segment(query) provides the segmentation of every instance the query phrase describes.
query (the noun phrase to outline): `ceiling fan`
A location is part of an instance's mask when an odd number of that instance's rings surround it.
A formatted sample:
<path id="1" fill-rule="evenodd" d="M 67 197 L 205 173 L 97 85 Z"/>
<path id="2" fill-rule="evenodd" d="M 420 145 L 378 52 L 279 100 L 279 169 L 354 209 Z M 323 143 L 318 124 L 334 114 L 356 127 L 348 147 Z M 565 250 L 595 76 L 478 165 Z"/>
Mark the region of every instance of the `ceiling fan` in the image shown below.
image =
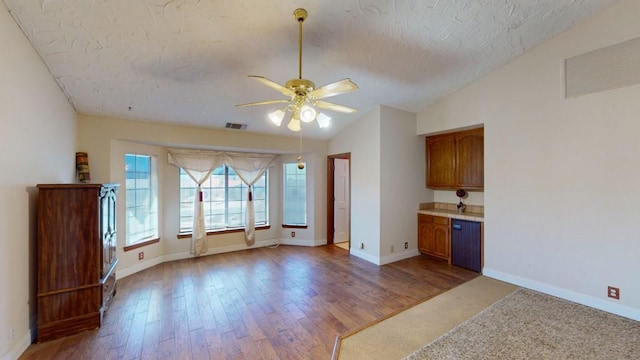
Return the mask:
<path id="1" fill-rule="evenodd" d="M 314 108 L 317 108 L 344 113 L 356 113 L 356 109 L 320 100 L 322 99 L 354 91 L 358 89 L 357 85 L 348 78 L 328 84 L 316 89 L 312 81 L 302 78 L 302 25 L 308 14 L 305 9 L 299 8 L 292 12 L 299 25 L 299 78 L 287 81 L 284 86 L 262 76 L 250 75 L 249 77 L 256 80 L 290 98 L 287 99 L 269 100 L 235 105 L 238 107 L 273 104 L 287 104 L 284 108 L 273 112 L 268 115 L 269 119 L 279 127 L 287 113 L 291 113 L 291 119 L 287 127 L 293 131 L 301 131 L 301 122 L 310 122 L 317 118 L 320 128 L 329 126 L 331 118 L 324 113 L 320 113 Z"/>

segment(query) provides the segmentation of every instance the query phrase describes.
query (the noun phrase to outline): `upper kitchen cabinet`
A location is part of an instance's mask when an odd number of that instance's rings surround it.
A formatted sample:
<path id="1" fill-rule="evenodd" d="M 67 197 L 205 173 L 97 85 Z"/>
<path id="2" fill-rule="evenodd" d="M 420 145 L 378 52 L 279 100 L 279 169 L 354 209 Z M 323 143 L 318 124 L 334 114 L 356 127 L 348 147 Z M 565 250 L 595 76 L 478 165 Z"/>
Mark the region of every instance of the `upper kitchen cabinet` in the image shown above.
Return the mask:
<path id="1" fill-rule="evenodd" d="M 470 190 L 483 190 L 484 180 L 483 164 L 484 160 L 484 133 L 483 128 L 426 137 L 426 187 L 434 189 L 445 190 L 465 189 Z"/>

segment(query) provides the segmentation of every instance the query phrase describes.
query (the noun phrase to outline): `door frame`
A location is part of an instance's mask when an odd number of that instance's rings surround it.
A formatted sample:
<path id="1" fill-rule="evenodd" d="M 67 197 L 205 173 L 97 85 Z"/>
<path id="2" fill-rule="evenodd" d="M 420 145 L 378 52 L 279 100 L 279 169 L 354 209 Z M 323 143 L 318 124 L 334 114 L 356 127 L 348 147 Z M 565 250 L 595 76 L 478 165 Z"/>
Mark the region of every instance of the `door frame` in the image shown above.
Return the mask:
<path id="1" fill-rule="evenodd" d="M 335 195 L 334 190 L 334 176 L 335 174 L 334 159 L 345 159 L 349 160 L 349 196 L 351 197 L 351 152 L 347 153 L 344 153 L 327 156 L 327 245 L 334 244 L 334 199 Z M 349 202 L 349 213 L 351 208 L 351 198 Z M 351 241 L 351 235 L 349 235 L 349 241 Z M 350 224 L 349 227 L 351 229 Z"/>

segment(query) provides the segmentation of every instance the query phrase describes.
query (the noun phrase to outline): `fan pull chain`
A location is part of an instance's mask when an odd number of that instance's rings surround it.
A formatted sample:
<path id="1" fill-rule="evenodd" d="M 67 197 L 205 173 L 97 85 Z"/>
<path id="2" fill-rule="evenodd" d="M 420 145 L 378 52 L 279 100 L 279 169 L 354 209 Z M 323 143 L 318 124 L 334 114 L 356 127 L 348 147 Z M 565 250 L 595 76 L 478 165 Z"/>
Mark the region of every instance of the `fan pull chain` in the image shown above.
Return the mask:
<path id="1" fill-rule="evenodd" d="M 302 130 L 300 130 L 299 133 L 299 156 L 297 157 L 297 161 L 298 161 L 297 165 L 300 170 L 304 169 L 304 164 L 302 161 L 302 153 L 301 155 L 302 149 Z"/>

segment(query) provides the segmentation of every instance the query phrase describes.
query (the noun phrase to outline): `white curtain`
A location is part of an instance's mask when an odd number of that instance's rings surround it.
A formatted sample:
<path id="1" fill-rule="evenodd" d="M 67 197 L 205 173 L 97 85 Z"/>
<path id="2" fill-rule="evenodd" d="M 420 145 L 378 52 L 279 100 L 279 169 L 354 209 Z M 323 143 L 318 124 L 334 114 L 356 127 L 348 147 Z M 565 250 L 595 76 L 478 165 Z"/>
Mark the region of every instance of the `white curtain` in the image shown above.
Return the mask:
<path id="1" fill-rule="evenodd" d="M 234 169 L 236 173 L 240 178 L 248 187 L 248 191 L 245 212 L 245 239 L 248 246 L 255 245 L 255 217 L 252 188 L 255 182 L 259 180 L 266 170 L 273 165 L 276 155 L 268 154 L 233 153 L 229 152 L 226 155 L 226 160 L 227 165 Z"/>
<path id="2" fill-rule="evenodd" d="M 191 253 L 198 257 L 207 252 L 208 248 L 206 241 L 206 230 L 204 216 L 204 210 L 201 186 L 209 177 L 214 169 L 223 165 L 225 157 L 223 152 L 200 150 L 171 149 L 168 153 L 168 163 L 183 168 L 188 175 L 197 185 L 194 203 L 193 229 L 191 247 Z"/>

